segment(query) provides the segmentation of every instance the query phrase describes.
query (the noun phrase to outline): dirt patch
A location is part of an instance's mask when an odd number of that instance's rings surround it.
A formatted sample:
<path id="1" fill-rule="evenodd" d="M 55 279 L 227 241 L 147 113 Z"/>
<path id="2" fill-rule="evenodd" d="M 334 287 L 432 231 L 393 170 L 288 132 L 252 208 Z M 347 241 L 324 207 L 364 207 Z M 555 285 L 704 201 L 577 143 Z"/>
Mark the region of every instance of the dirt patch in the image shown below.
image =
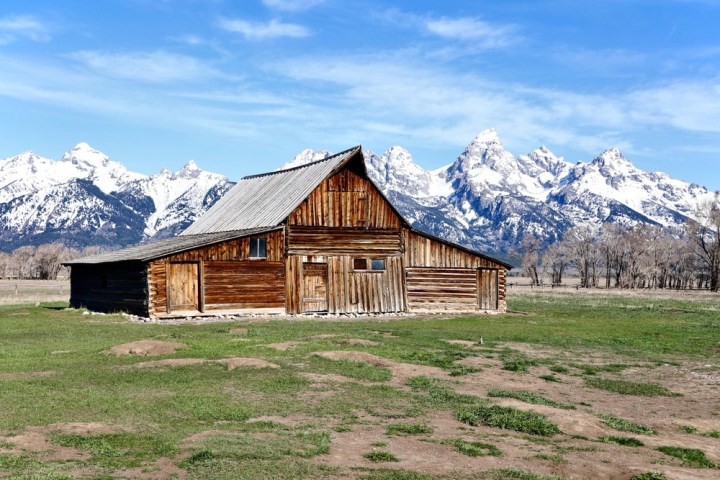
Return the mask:
<path id="1" fill-rule="evenodd" d="M 97 423 L 58 423 L 45 426 L 38 426 L 28 427 L 23 433 L 14 436 L 0 437 L 0 442 L 10 444 L 11 448 L 1 449 L 14 455 L 23 455 L 31 453 L 42 452 L 43 459 L 54 460 L 88 460 L 92 455 L 88 452 L 71 447 L 65 447 L 53 444 L 49 439 L 50 434 L 57 431 L 69 434 L 97 435 L 130 431 L 126 427 Z"/>
<path id="2" fill-rule="evenodd" d="M 371 331 L 372 334 L 381 336 L 384 338 L 398 338 L 397 335 L 396 335 L 391 332 L 384 331 L 386 332 L 378 331 Z"/>
<path id="3" fill-rule="evenodd" d="M 169 367 L 177 367 L 201 364 L 211 362 L 210 360 L 199 358 L 182 358 L 178 359 L 169 359 L 143 362 L 128 366 L 125 368 L 146 368 Z"/>
<path id="4" fill-rule="evenodd" d="M 279 368 L 279 366 L 273 363 L 260 359 L 254 358 L 232 357 L 231 358 L 215 359 L 193 358 L 168 359 L 144 362 L 124 367 L 125 368 L 146 368 L 169 367 L 177 367 L 210 363 L 219 363 L 227 366 L 228 370 L 232 370 L 243 367 L 254 368 Z"/>
<path id="5" fill-rule="evenodd" d="M 467 347 L 474 347 L 478 346 L 477 342 L 473 341 L 461 340 L 451 339 L 449 340 L 442 340 L 445 342 L 451 345 L 455 345 Z"/>
<path id="6" fill-rule="evenodd" d="M 438 378 L 450 378 L 448 373 L 441 369 L 436 367 L 427 366 L 397 362 L 375 355 L 366 352 L 354 351 L 325 351 L 323 352 L 315 352 L 314 355 L 333 360 L 347 360 L 363 362 L 376 366 L 383 367 L 390 369 L 392 373 L 392 379 L 387 383 L 400 387 L 404 389 L 408 389 L 405 384 L 409 378 L 422 375 L 432 376 Z"/>
<path id="7" fill-rule="evenodd" d="M 340 337 L 342 335 L 336 334 L 320 334 L 308 338 L 313 339 L 327 339 Z"/>
<path id="8" fill-rule="evenodd" d="M 323 385 L 331 383 L 351 383 L 355 381 L 352 378 L 341 375 L 335 374 L 323 374 L 303 372 L 300 376 L 316 384 Z"/>
<path id="9" fill-rule="evenodd" d="M 277 350 L 281 351 L 285 351 L 296 347 L 301 344 L 301 342 L 291 341 L 281 342 L 263 345 L 263 346 Z"/>
<path id="10" fill-rule="evenodd" d="M 124 344 L 113 347 L 108 351 L 106 353 L 117 356 L 137 355 L 140 356 L 157 356 L 171 354 L 181 348 L 185 347 L 185 344 L 174 342 L 167 342 L 152 340 L 143 340 Z"/>
<path id="11" fill-rule="evenodd" d="M 271 368 L 275 369 L 280 368 L 279 365 L 260 359 L 254 358 L 232 357 L 234 358 L 229 358 L 217 360 L 217 362 L 227 365 L 228 370 L 233 370 L 239 368 Z"/>
<path id="12" fill-rule="evenodd" d="M 248 328 L 243 327 L 239 327 L 237 328 L 231 329 L 229 333 L 232 335 L 244 335 L 248 333 Z"/>
<path id="13" fill-rule="evenodd" d="M 22 372 L 12 373 L 0 374 L 0 381 L 9 381 L 23 379 L 43 378 L 52 376 L 56 375 L 56 371 L 39 371 L 37 372 Z"/>
<path id="14" fill-rule="evenodd" d="M 378 346 L 382 344 L 380 342 L 364 339 L 351 338 L 350 339 L 343 340 L 336 342 L 343 345 L 356 346 Z"/>

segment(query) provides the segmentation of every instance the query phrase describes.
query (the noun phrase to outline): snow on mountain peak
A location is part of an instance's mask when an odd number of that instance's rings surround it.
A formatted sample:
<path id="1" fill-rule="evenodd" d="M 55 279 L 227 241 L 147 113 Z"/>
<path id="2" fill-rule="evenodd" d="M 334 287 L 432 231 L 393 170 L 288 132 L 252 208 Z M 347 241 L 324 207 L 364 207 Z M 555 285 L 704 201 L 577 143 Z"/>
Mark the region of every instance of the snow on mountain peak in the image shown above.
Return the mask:
<path id="1" fill-rule="evenodd" d="M 107 166 L 110 160 L 108 156 L 92 147 L 88 143 L 82 142 L 76 145 L 64 155 L 61 161 L 72 163 L 78 165 L 85 165 L 92 168 L 99 166 Z"/>
<path id="2" fill-rule="evenodd" d="M 501 141 L 496 129 L 492 128 L 488 128 L 480 132 L 473 140 L 470 144 L 494 144 L 492 143 L 500 144 L 502 147 Z"/>
<path id="3" fill-rule="evenodd" d="M 622 169 L 629 171 L 635 169 L 634 165 L 625 159 L 625 158 L 619 149 L 614 147 L 604 151 L 591 162 L 599 168 L 611 168 L 615 170 Z"/>
<path id="4" fill-rule="evenodd" d="M 312 149 L 308 148 L 302 151 L 290 161 L 280 166 L 277 170 L 283 170 L 300 166 L 317 161 L 325 159 L 331 155 L 330 151 L 324 150 L 316 151 Z"/>

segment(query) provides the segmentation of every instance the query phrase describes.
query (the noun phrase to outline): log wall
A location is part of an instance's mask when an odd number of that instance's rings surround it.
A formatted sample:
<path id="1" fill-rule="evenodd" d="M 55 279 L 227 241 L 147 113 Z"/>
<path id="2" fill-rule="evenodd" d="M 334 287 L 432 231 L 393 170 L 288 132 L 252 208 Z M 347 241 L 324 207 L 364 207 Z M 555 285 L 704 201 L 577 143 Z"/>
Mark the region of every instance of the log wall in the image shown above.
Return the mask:
<path id="1" fill-rule="evenodd" d="M 478 306 L 478 283 L 477 270 L 470 268 L 414 268 L 406 268 L 408 306 L 410 310 L 476 310 Z"/>
<path id="2" fill-rule="evenodd" d="M 478 268 L 482 267 L 495 268 L 504 268 L 504 267 L 480 256 L 472 254 L 456 247 L 411 231 L 407 229 L 403 229 L 405 249 L 406 253 L 406 263 L 407 267 L 430 267 L 453 268 Z"/>
<path id="3" fill-rule="evenodd" d="M 167 271 L 170 264 L 176 262 L 197 262 L 200 273 L 200 294 L 199 303 L 204 311 L 264 308 L 284 308 L 286 303 L 285 294 L 285 273 L 283 255 L 284 232 L 281 230 L 256 236 L 267 239 L 267 259 L 249 259 L 249 237 L 229 241 L 206 247 L 177 254 L 150 262 L 148 268 L 149 311 L 154 315 L 168 314 L 167 301 Z"/>
<path id="4" fill-rule="evenodd" d="M 72 266 L 70 306 L 77 308 L 85 307 L 94 311 L 110 313 L 117 312 L 125 312 L 142 316 L 148 316 L 148 286 L 145 265 L 140 262 L 123 262 L 106 264 L 90 265 L 78 264 Z"/>
<path id="5" fill-rule="evenodd" d="M 400 217 L 396 214 L 391 206 L 370 182 L 353 171 L 345 169 L 322 182 L 301 204 L 288 218 L 288 225 L 293 225 L 335 227 L 362 227 L 374 229 L 399 229 L 401 225 Z"/>

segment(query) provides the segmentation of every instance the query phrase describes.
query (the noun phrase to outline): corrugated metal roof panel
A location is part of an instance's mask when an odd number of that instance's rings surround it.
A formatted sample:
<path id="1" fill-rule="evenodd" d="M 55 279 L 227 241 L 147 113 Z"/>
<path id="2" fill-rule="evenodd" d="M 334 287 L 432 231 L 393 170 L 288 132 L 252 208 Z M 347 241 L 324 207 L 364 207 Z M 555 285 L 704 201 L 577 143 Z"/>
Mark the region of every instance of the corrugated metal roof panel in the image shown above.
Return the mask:
<path id="1" fill-rule="evenodd" d="M 140 261 L 144 262 L 174 254 L 207 246 L 225 241 L 275 230 L 281 227 L 258 228 L 194 235 L 187 235 L 161 240 L 147 244 L 139 245 L 112 252 L 103 253 L 98 255 L 76 259 L 63 263 L 67 265 L 90 264 L 110 263 L 129 261 Z"/>
<path id="2" fill-rule="evenodd" d="M 331 173 L 361 150 L 358 146 L 322 160 L 290 169 L 245 177 L 200 218 L 180 235 L 183 236 L 253 228 L 277 226 Z"/>

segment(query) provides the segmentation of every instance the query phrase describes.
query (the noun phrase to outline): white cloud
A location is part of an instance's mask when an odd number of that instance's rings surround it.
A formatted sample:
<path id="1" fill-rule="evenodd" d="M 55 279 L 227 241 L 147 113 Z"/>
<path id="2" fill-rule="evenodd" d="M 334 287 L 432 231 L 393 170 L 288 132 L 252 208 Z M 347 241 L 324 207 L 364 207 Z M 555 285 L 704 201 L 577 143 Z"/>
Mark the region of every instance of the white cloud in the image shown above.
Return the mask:
<path id="1" fill-rule="evenodd" d="M 17 40 L 20 36 L 35 41 L 48 41 L 50 38 L 49 28 L 36 18 L 31 16 L 23 15 L 10 16 L 0 17 L 0 45 L 10 43 Z"/>
<path id="2" fill-rule="evenodd" d="M 261 0 L 266 7 L 278 10 L 289 11 L 297 11 L 309 9 L 318 5 L 324 2 L 324 0 Z"/>
<path id="3" fill-rule="evenodd" d="M 203 62 L 193 57 L 162 51 L 145 52 L 113 53 L 98 51 L 80 51 L 69 56 L 82 63 L 92 70 L 109 77 L 132 80 L 137 80 L 156 83 L 192 80 L 208 77 L 217 76 L 217 72 Z"/>
<path id="4" fill-rule="evenodd" d="M 424 22 L 424 26 L 428 32 L 446 38 L 479 42 L 484 48 L 496 48 L 508 46 L 517 42 L 518 38 L 515 34 L 516 27 L 508 25 L 495 25 L 477 18 L 471 17 L 450 18 L 444 17 L 434 19 L 428 19 Z"/>
<path id="5" fill-rule="evenodd" d="M 309 30 L 303 26 L 291 23 L 284 23 L 278 20 L 274 19 L 266 23 L 249 22 L 241 19 L 226 19 L 224 18 L 219 20 L 218 25 L 223 29 L 230 32 L 242 34 L 246 39 L 259 40 L 285 37 L 296 38 L 302 38 L 310 35 Z"/>

